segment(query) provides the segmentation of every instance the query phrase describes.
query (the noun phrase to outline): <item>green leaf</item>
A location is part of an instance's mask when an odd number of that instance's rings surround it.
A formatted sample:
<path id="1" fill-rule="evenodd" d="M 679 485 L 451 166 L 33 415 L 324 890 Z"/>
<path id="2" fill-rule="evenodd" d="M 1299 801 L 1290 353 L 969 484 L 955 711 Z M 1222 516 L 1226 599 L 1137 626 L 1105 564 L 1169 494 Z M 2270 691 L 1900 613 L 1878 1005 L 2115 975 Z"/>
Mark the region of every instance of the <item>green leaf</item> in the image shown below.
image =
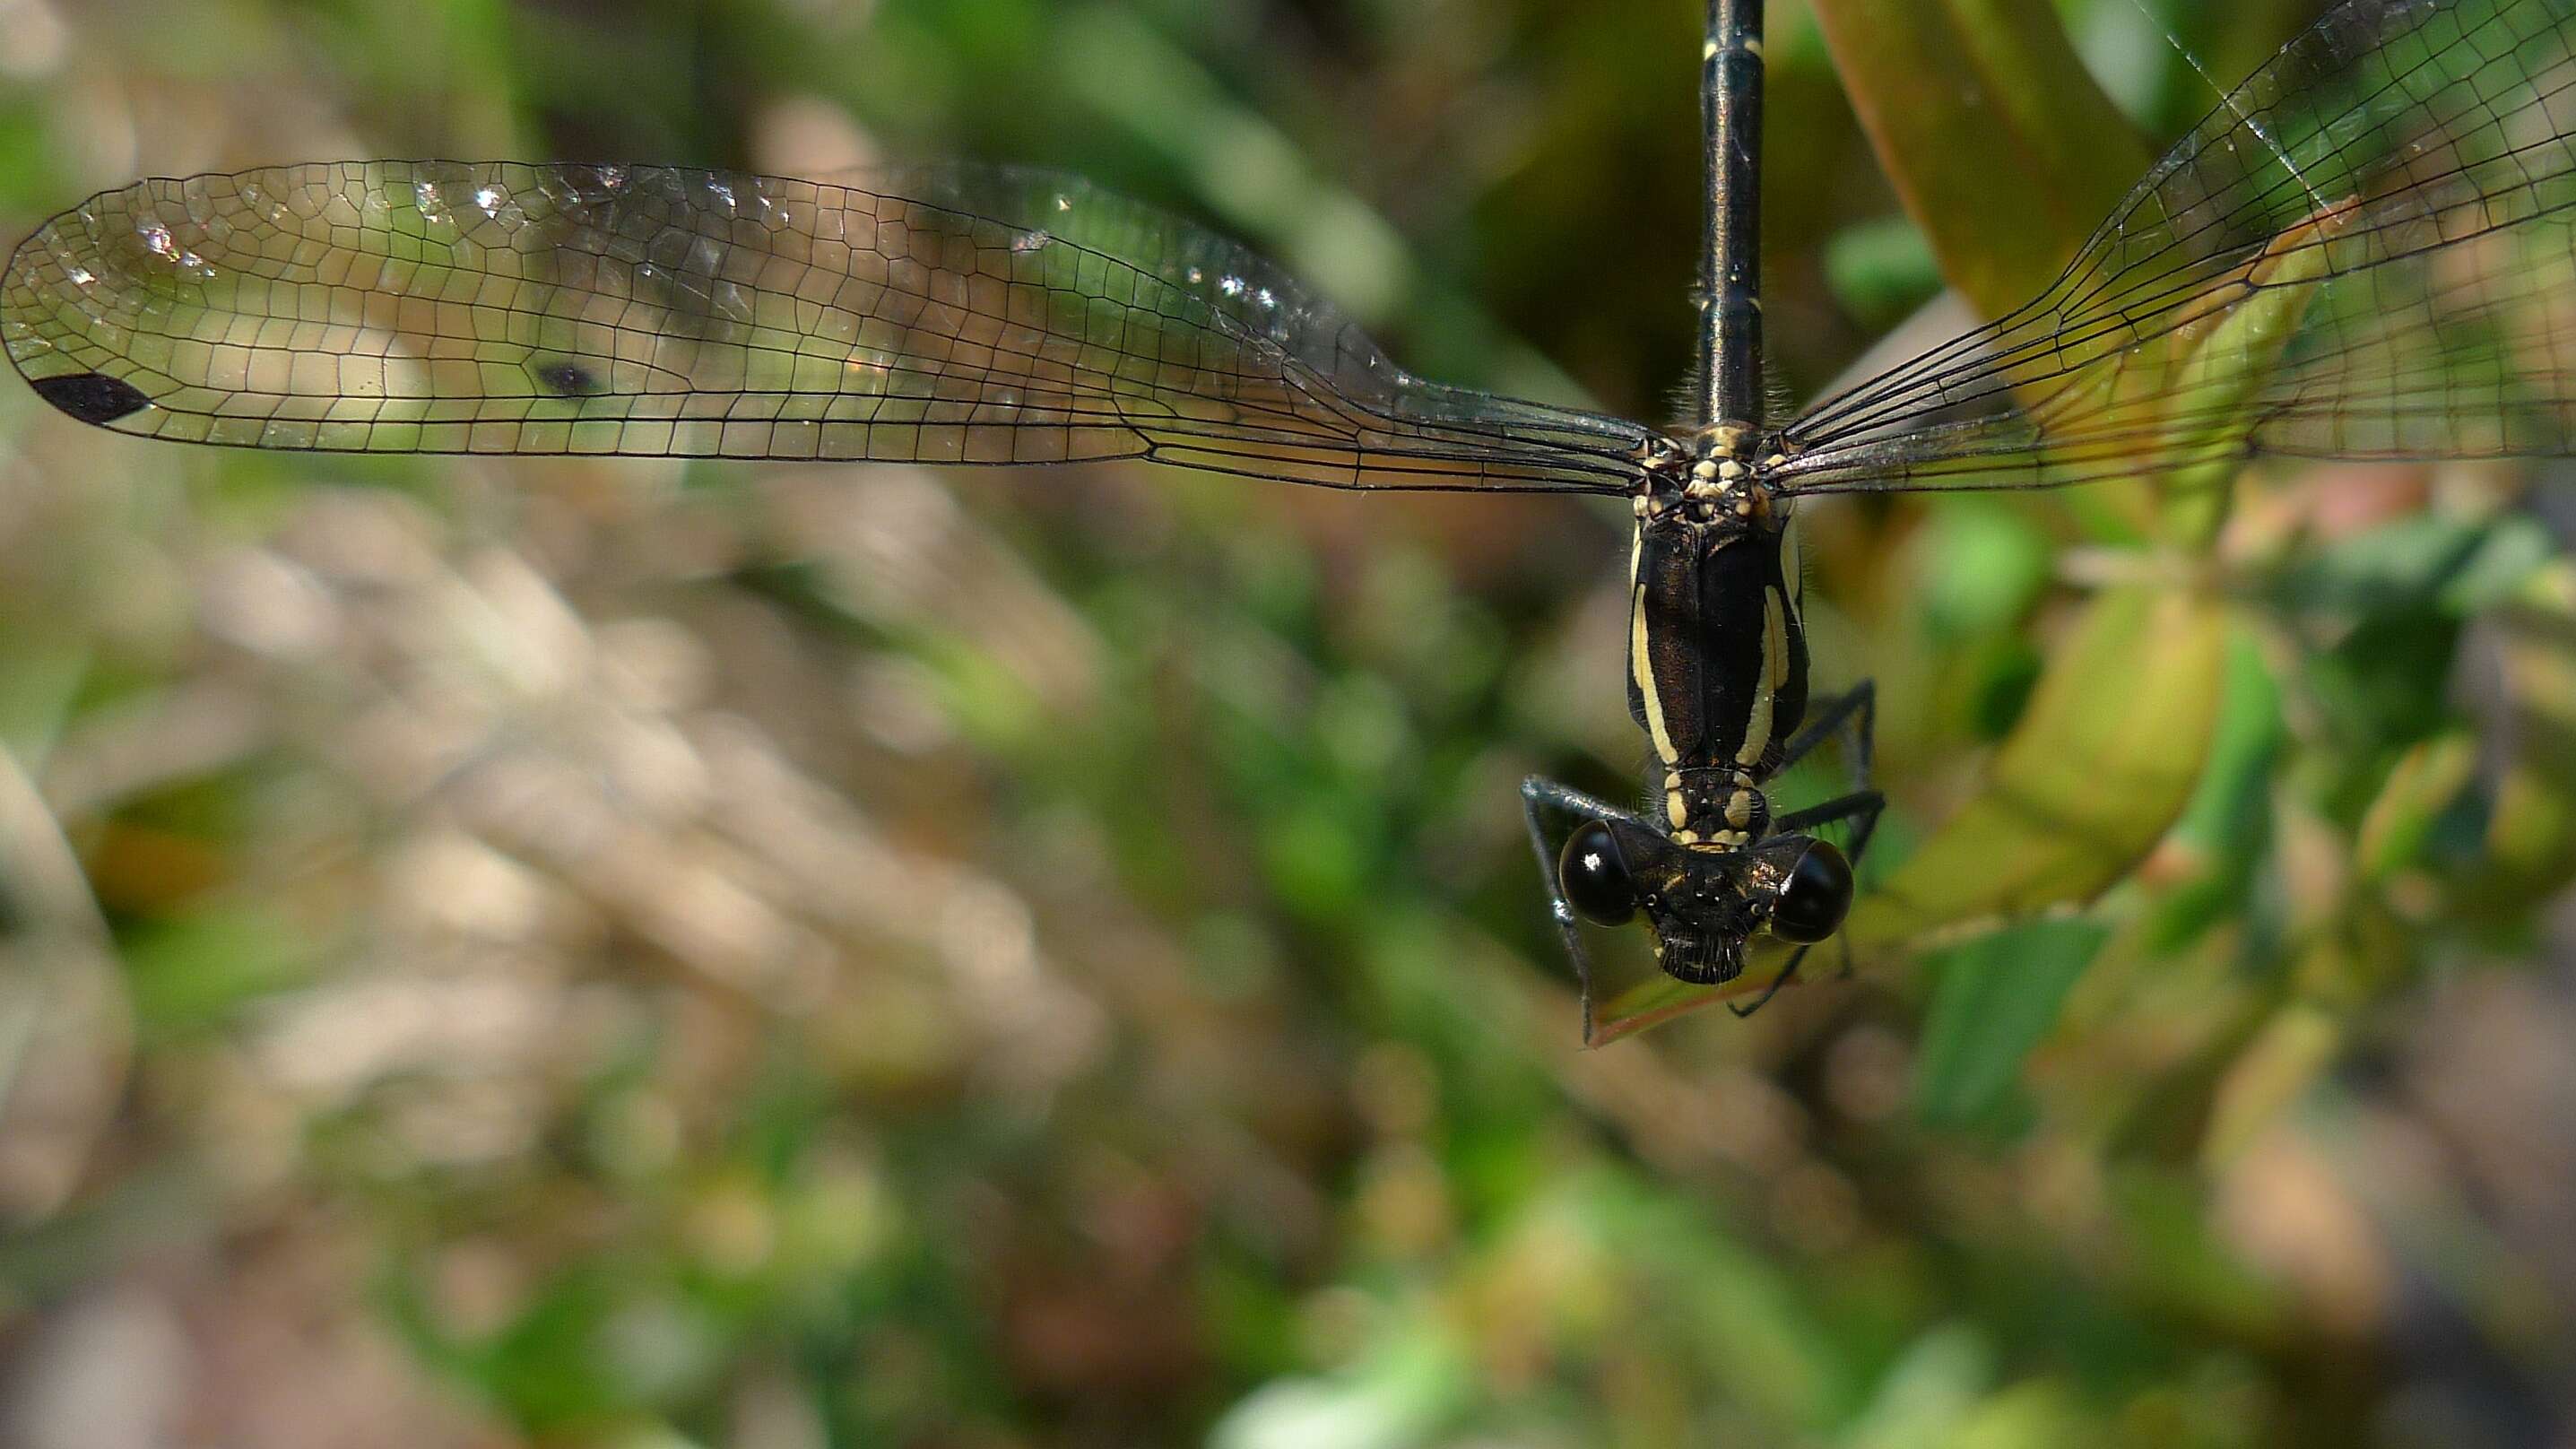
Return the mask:
<path id="1" fill-rule="evenodd" d="M 1939 294 L 1943 283 L 1938 262 L 1920 228 L 1901 215 L 1873 219 L 1844 229 L 1828 242 L 1823 260 L 1828 285 L 1836 300 L 1872 329 L 1892 326 L 1910 312 Z"/>
<path id="2" fill-rule="evenodd" d="M 2513 572 L 2520 545 L 2490 548 L 2496 526 L 2482 520 L 2437 514 L 2403 515 L 2291 563 L 2281 570 L 2270 591 L 2278 609 L 2293 614 L 2367 616 L 2440 611 L 2454 615 L 2504 602 L 2491 592 L 2496 572 Z M 2450 607 L 2449 595 L 2463 589 L 2462 607 Z M 2513 582 L 2529 573 L 2523 568 Z"/>
<path id="3" fill-rule="evenodd" d="M 14 652 L 0 663 L 0 746 L 26 763 L 28 768 L 40 771 L 53 743 L 71 715 L 80 691 L 90 675 L 93 659 L 87 642 L 18 635 L 12 640 Z"/>
<path id="4" fill-rule="evenodd" d="M 1408 1315 L 1391 1326 L 1358 1363 L 1332 1377 L 1291 1377 L 1272 1380 L 1230 1409 L 1208 1437 L 1220 1449 L 1282 1449 L 1315 1444 L 1351 1445 L 1351 1449 L 1394 1449 L 1431 1440 L 1439 1426 L 1455 1416 L 1472 1396 L 1474 1372 L 1463 1347 L 1449 1330 L 1426 1313 Z"/>
<path id="5" fill-rule="evenodd" d="M 2085 69 L 2048 0 L 1815 0 L 1815 9 L 1854 107 L 1907 211 L 1927 234 L 1944 275 L 1987 317 L 1999 316 L 2046 287 L 2150 161 L 2147 147 Z"/>
<path id="6" fill-rule="evenodd" d="M 1659 973 L 1615 995 L 1607 1003 L 1596 1003 L 1587 1046 L 1599 1047 L 1703 1009 L 1729 997 L 1753 992 L 1764 986 L 1785 963 L 1785 956 L 1772 948 L 1777 943 L 1755 942 L 1756 949 L 1748 955 L 1748 968 L 1737 980 L 1718 987 L 1694 986 Z"/>
<path id="7" fill-rule="evenodd" d="M 2576 565 L 2564 560 L 2531 577 L 2496 622 L 2507 736 L 2519 742 L 2513 759 L 2498 782 L 2485 840 L 2485 857 L 2463 889 L 2456 908 L 2469 920 L 2488 923 L 2518 919 L 2576 877 L 2576 726 Z"/>
<path id="8" fill-rule="evenodd" d="M 2055 1378 L 2041 1378 L 2013 1386 L 1983 1402 L 1949 1442 L 1958 1449 L 2047 1449 L 2051 1446 L 2102 1441 L 2109 1437 L 2085 1419 L 2080 1395 L 2067 1384 Z"/>
<path id="9" fill-rule="evenodd" d="M 156 1043 L 221 1026 L 250 1003 L 297 986 L 311 977 L 319 962 L 310 930 L 284 911 L 262 902 L 220 903 L 135 930 L 122 945 L 126 974 L 140 1028 Z"/>
<path id="10" fill-rule="evenodd" d="M 1951 950 L 1928 964 L 1936 983 L 1916 1071 L 1913 1097 L 1920 1116 L 1937 1125 L 1961 1129 L 1986 1121 L 2016 1083 L 2023 1060 L 2053 1026 L 2069 990 L 2109 936 L 2108 928 L 2088 920 L 2037 921 Z"/>
<path id="11" fill-rule="evenodd" d="M 1856 947 L 1889 947 L 1939 929 L 1982 920 L 2025 917 L 2051 907 L 2090 900 L 2124 876 L 2169 829 L 2191 798 L 2209 756 L 2224 679 L 2228 634 L 2225 610 L 2212 599 L 2151 586 L 2135 586 L 2099 596 L 2056 651 L 2021 722 L 1999 750 L 1983 789 L 1950 817 L 1878 890 L 1861 901 L 1845 931 Z"/>
<path id="12" fill-rule="evenodd" d="M 2326 273 L 2327 241 L 2350 219 L 2350 212 L 2325 212 L 2280 234 L 2250 268 L 2244 282 L 2213 291 L 2206 300 L 2212 309 L 2182 327 L 2165 345 L 2172 371 L 2155 389 L 2167 420 L 2208 420 L 2177 438 L 2182 457 L 2206 460 L 2179 468 L 2167 482 L 2169 533 L 2207 546 L 2224 520 L 2230 485 L 2241 465 L 2256 416 L 2255 405 L 2308 311 L 2318 281 Z"/>
<path id="13" fill-rule="evenodd" d="M 1650 1190 L 1635 1179 L 1597 1173 L 1586 1177 L 1556 1199 L 1621 1266 L 1628 1285 L 1619 1301 L 1659 1315 L 1692 1345 L 1726 1398 L 1771 1422 L 1806 1426 L 1811 1430 L 1845 1418 L 1858 1407 L 1860 1385 L 1850 1341 L 1814 1294 L 1813 1283 L 1780 1255 L 1732 1228 L 1702 1205 Z"/>
<path id="14" fill-rule="evenodd" d="M 1874 1387 L 1870 1401 L 1844 1429 L 1844 1442 L 1854 1449 L 1915 1449 L 1948 1443 L 1962 1422 L 1989 1392 L 1996 1372 L 1994 1348 L 1975 1330 L 1953 1320 L 1932 1328 L 1904 1350 Z"/>
<path id="15" fill-rule="evenodd" d="M 2208 764 L 2192 799 L 2171 834 L 2188 859 L 2188 875 L 2175 881 L 2154 906 L 2155 923 L 2150 935 L 2157 951 L 2178 951 L 2205 932 L 2243 914 L 2274 837 L 2271 782 L 2287 742 L 2281 691 L 2259 641 L 2248 628 L 2231 629 L 2224 688 Z"/>
<path id="16" fill-rule="evenodd" d="M 2201 1165 L 2214 1173 L 2232 1162 L 2257 1135 L 2319 1080 L 2346 1046 L 2345 1014 L 2313 1001 L 2295 1000 L 2284 1003 L 2236 1056 L 2216 1086 L 2200 1155 Z"/>
<path id="17" fill-rule="evenodd" d="M 2472 733 L 2457 728 L 2414 744 L 2398 757 L 2355 831 L 2354 862 L 2359 879 L 2374 886 L 2384 885 L 2401 872 L 2423 865 L 2445 823 L 2461 805 L 2463 795 L 2478 784 L 2479 743 Z"/>

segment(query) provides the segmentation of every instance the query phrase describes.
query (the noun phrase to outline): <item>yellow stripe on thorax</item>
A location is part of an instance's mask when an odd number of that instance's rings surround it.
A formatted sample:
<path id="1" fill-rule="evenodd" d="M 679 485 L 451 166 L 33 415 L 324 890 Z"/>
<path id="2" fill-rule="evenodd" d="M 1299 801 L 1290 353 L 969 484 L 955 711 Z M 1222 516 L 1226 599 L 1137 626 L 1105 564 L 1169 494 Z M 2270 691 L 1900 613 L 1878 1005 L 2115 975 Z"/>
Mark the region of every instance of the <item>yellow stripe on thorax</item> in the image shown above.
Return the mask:
<path id="1" fill-rule="evenodd" d="M 1677 831 L 1687 823 L 1687 805 L 1674 768 L 1678 763 L 1678 750 L 1671 738 L 1664 715 L 1660 691 L 1652 672 L 1646 599 L 1640 575 L 1644 532 L 1641 524 L 1632 541 L 1631 572 L 1631 670 L 1643 707 L 1647 731 L 1658 759 L 1665 767 L 1665 810 L 1669 825 Z"/>
<path id="2" fill-rule="evenodd" d="M 1772 742 L 1774 716 L 1778 691 L 1786 682 L 1789 664 L 1788 653 L 1787 607 L 1779 587 L 1765 589 L 1762 643 L 1762 665 L 1741 747 L 1736 758 L 1737 765 L 1750 769 L 1759 763 Z"/>

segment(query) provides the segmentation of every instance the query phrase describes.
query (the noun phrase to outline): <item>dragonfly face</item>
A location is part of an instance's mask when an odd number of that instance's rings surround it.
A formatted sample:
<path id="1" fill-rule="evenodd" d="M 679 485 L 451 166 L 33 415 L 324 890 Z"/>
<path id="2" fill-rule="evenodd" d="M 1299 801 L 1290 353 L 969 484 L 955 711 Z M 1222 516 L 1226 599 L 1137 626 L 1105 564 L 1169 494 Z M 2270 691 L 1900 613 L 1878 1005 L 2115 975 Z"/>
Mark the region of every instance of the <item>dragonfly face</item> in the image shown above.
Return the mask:
<path id="1" fill-rule="evenodd" d="M 1711 985 L 1742 974 L 1749 940 L 1763 931 L 1802 947 L 1828 939 L 1838 929 L 1853 900 L 1854 880 L 1849 861 L 1833 843 L 1802 834 L 1779 834 L 1744 849 L 1678 843 L 1670 835 L 1632 820 L 1614 818 L 1589 822 L 1570 836 L 1557 864 L 1560 887 L 1577 912 L 1596 925 L 1619 926 L 1642 914 L 1654 937 L 1658 964 L 1667 973 L 1686 982 Z"/>

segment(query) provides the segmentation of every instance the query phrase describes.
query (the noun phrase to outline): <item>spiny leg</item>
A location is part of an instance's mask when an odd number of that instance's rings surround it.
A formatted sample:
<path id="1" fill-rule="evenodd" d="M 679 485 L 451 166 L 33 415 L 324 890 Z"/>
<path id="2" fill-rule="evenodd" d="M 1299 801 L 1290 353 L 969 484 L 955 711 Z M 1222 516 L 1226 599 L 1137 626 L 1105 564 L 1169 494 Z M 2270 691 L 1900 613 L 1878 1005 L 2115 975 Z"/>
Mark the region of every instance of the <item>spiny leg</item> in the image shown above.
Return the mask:
<path id="1" fill-rule="evenodd" d="M 1845 820 L 1856 820 L 1847 857 L 1856 871 L 1884 808 L 1884 796 L 1873 788 L 1875 681 L 1865 680 L 1823 706 L 1784 747 L 1779 769 L 1788 769 L 1834 735 L 1848 732 L 1848 760 L 1854 792 L 1778 818 L 1773 824 L 1774 832 L 1793 832 Z M 1758 998 L 1748 1005 L 1729 1005 L 1738 1018 L 1748 1017 L 1766 1005 L 1796 974 L 1812 946 L 1802 946 Z M 1845 976 L 1851 972 L 1849 943 L 1842 941 Z"/>
<path id="2" fill-rule="evenodd" d="M 1856 822 L 1849 857 L 1856 862 L 1872 833 L 1885 805 L 1885 795 L 1874 789 L 1862 789 L 1777 818 L 1772 826 L 1774 834 L 1797 833 L 1848 820 Z"/>
<path id="3" fill-rule="evenodd" d="M 1815 709 L 1813 717 L 1784 746 L 1779 769 L 1786 770 L 1810 753 L 1825 740 L 1848 728 L 1851 745 L 1849 759 L 1855 790 L 1867 790 L 1873 782 L 1875 682 L 1865 679 L 1843 694 Z"/>
<path id="4" fill-rule="evenodd" d="M 1729 1002 L 1729 1009 L 1739 1019 L 1748 1018 L 1763 1008 L 1794 978 L 1807 954 L 1812 950 L 1812 944 L 1799 946 L 1786 965 L 1755 1000 L 1748 1004 Z"/>
<path id="5" fill-rule="evenodd" d="M 1521 788 L 1528 834 L 1550 899 L 1552 917 L 1561 933 L 1578 978 L 1581 1006 L 1583 1039 L 1588 1046 L 1593 1036 L 1593 993 L 1589 962 L 1580 938 L 1578 916 L 1565 893 L 1557 867 L 1556 851 L 1549 844 L 1542 811 L 1556 809 L 1580 821 L 1620 819 L 1635 820 L 1634 814 L 1541 776 L 1526 777 Z"/>
<path id="6" fill-rule="evenodd" d="M 1848 732 L 1847 758 L 1853 793 L 1775 821 L 1774 831 L 1804 828 L 1803 824 L 1829 823 L 1861 812 L 1840 809 L 1863 794 L 1874 794 L 1874 681 L 1864 680 L 1823 707 L 1785 746 L 1779 769 L 1786 770 L 1835 734 Z M 1857 827 L 1847 855 L 1856 871 L 1876 825 L 1879 811 L 1873 807 Z"/>
<path id="7" fill-rule="evenodd" d="M 1827 737 L 1841 730 L 1848 730 L 1848 760 L 1852 786 L 1856 792 L 1870 792 L 1874 785 L 1874 735 L 1875 689 L 1873 680 L 1863 680 L 1816 712 L 1815 716 L 1784 748 L 1783 768 L 1808 754 Z M 1847 857 L 1856 872 L 1874 834 L 1880 811 L 1872 808 L 1856 827 Z M 1854 970 L 1848 937 L 1838 941 L 1843 967 L 1840 977 L 1849 977 Z"/>
<path id="8" fill-rule="evenodd" d="M 1883 793 L 1873 790 L 1862 790 L 1781 818 L 1781 829 L 1799 830 L 1844 819 L 1856 820 L 1847 858 L 1856 868 L 1872 837 L 1885 805 Z M 1843 967 L 1836 980 L 1848 978 L 1854 971 L 1848 937 L 1836 934 Z M 1781 975 L 1783 980 L 1797 969 L 1798 961 L 1794 959 Z M 1764 993 L 1764 1002 L 1778 989 L 1779 980 Z"/>

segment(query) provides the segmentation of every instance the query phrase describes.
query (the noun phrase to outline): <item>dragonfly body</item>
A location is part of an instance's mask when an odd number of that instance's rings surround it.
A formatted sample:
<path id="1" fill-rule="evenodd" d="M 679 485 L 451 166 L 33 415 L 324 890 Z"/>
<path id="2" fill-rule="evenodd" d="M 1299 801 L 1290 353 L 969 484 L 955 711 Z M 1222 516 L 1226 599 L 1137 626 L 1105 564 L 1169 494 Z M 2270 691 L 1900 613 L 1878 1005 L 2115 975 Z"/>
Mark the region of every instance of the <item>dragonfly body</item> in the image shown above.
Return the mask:
<path id="1" fill-rule="evenodd" d="M 1870 778 L 1871 688 L 1812 693 L 1790 516 L 1812 498 L 1845 492 L 2051 487 L 2100 479 L 2220 478 L 2247 457 L 2460 458 L 2576 454 L 2576 95 L 2576 0 L 2346 0 L 2224 98 L 2133 190 L 2037 298 L 1774 425 L 1762 416 L 1759 230 L 1760 0 L 1709 0 L 1703 83 L 1707 249 L 1697 276 L 1702 335 L 1692 417 L 1670 432 L 1606 414 L 1449 388 L 1411 376 L 1280 269 L 1191 223 L 1051 173 L 935 165 L 818 181 L 655 166 L 421 162 L 320 163 L 138 183 L 95 195 L 19 245 L 0 279 L 0 343 L 34 390 L 72 418 L 146 438 L 260 448 L 1044 465 L 1130 459 L 1335 488 L 1585 493 L 1631 504 L 1629 703 L 1650 747 L 1640 809 L 1533 778 L 1522 790 L 1557 923 L 1589 992 L 1580 925 L 1646 918 L 1663 969 L 1689 982 L 1730 979 L 1763 932 L 1805 948 L 1838 930 L 1881 803 Z M 1783 814 L 1765 794 L 1782 770 L 1836 737 L 1855 778 L 1848 794 Z"/>
<path id="2" fill-rule="evenodd" d="M 1819 730 L 1809 729 L 1809 664 L 1788 501 L 1763 476 L 1778 457 L 1760 452 L 1751 428 L 1721 426 L 1700 431 L 1693 448 L 1659 440 L 1644 453 L 1635 496 L 1629 585 L 1628 690 L 1631 712 L 1649 745 L 1644 809 L 1631 813 L 1538 777 L 1524 785 L 1532 844 L 1551 873 L 1557 918 L 1589 994 L 1590 972 L 1576 923 L 1619 924 L 1642 911 L 1652 923 L 1659 966 L 1682 981 L 1715 985 L 1742 973 L 1747 942 L 1765 930 L 1805 947 L 1832 935 L 1852 901 L 1850 861 L 1832 844 L 1803 833 L 1809 826 L 1856 821 L 1852 856 L 1864 848 L 1882 801 L 1867 781 L 1869 686 L 1834 701 Z M 1848 722 L 1860 789 L 1818 809 L 1776 820 L 1765 789 L 1776 774 Z M 1581 822 L 1553 858 L 1547 848 L 1547 818 L 1558 812 Z"/>
<path id="3" fill-rule="evenodd" d="M 1656 440 L 1641 451 L 1631 555 L 1628 690 L 1632 713 L 1651 746 L 1643 809 L 1632 814 L 1538 777 L 1523 784 L 1529 830 L 1582 991 L 1586 1036 L 1592 1028 L 1592 977 L 1577 920 L 1616 925 L 1641 912 L 1649 919 L 1660 968 L 1682 981 L 1714 985 L 1742 974 L 1748 942 L 1764 930 L 1800 945 L 1772 989 L 1794 972 L 1808 947 L 1838 929 L 1852 899 L 1851 864 L 1834 845 L 1801 833 L 1803 826 L 1853 821 L 1853 858 L 1865 848 L 1882 800 L 1868 785 L 1870 689 L 1865 683 L 1836 703 L 1826 725 L 1852 724 L 1856 792 L 1786 821 L 1775 821 L 1764 787 L 1777 772 L 1813 748 L 1821 734 L 1802 730 L 1809 709 L 1808 660 L 1789 525 L 1792 502 L 1766 478 L 1780 456 L 1763 424 L 1762 325 L 1759 280 L 1762 0 L 1709 0 L 1702 70 L 1704 246 L 1695 291 L 1701 314 L 1695 420 L 1687 447 Z M 1562 810 L 1579 822 L 1553 861 L 1547 848 L 1546 816 Z"/>

